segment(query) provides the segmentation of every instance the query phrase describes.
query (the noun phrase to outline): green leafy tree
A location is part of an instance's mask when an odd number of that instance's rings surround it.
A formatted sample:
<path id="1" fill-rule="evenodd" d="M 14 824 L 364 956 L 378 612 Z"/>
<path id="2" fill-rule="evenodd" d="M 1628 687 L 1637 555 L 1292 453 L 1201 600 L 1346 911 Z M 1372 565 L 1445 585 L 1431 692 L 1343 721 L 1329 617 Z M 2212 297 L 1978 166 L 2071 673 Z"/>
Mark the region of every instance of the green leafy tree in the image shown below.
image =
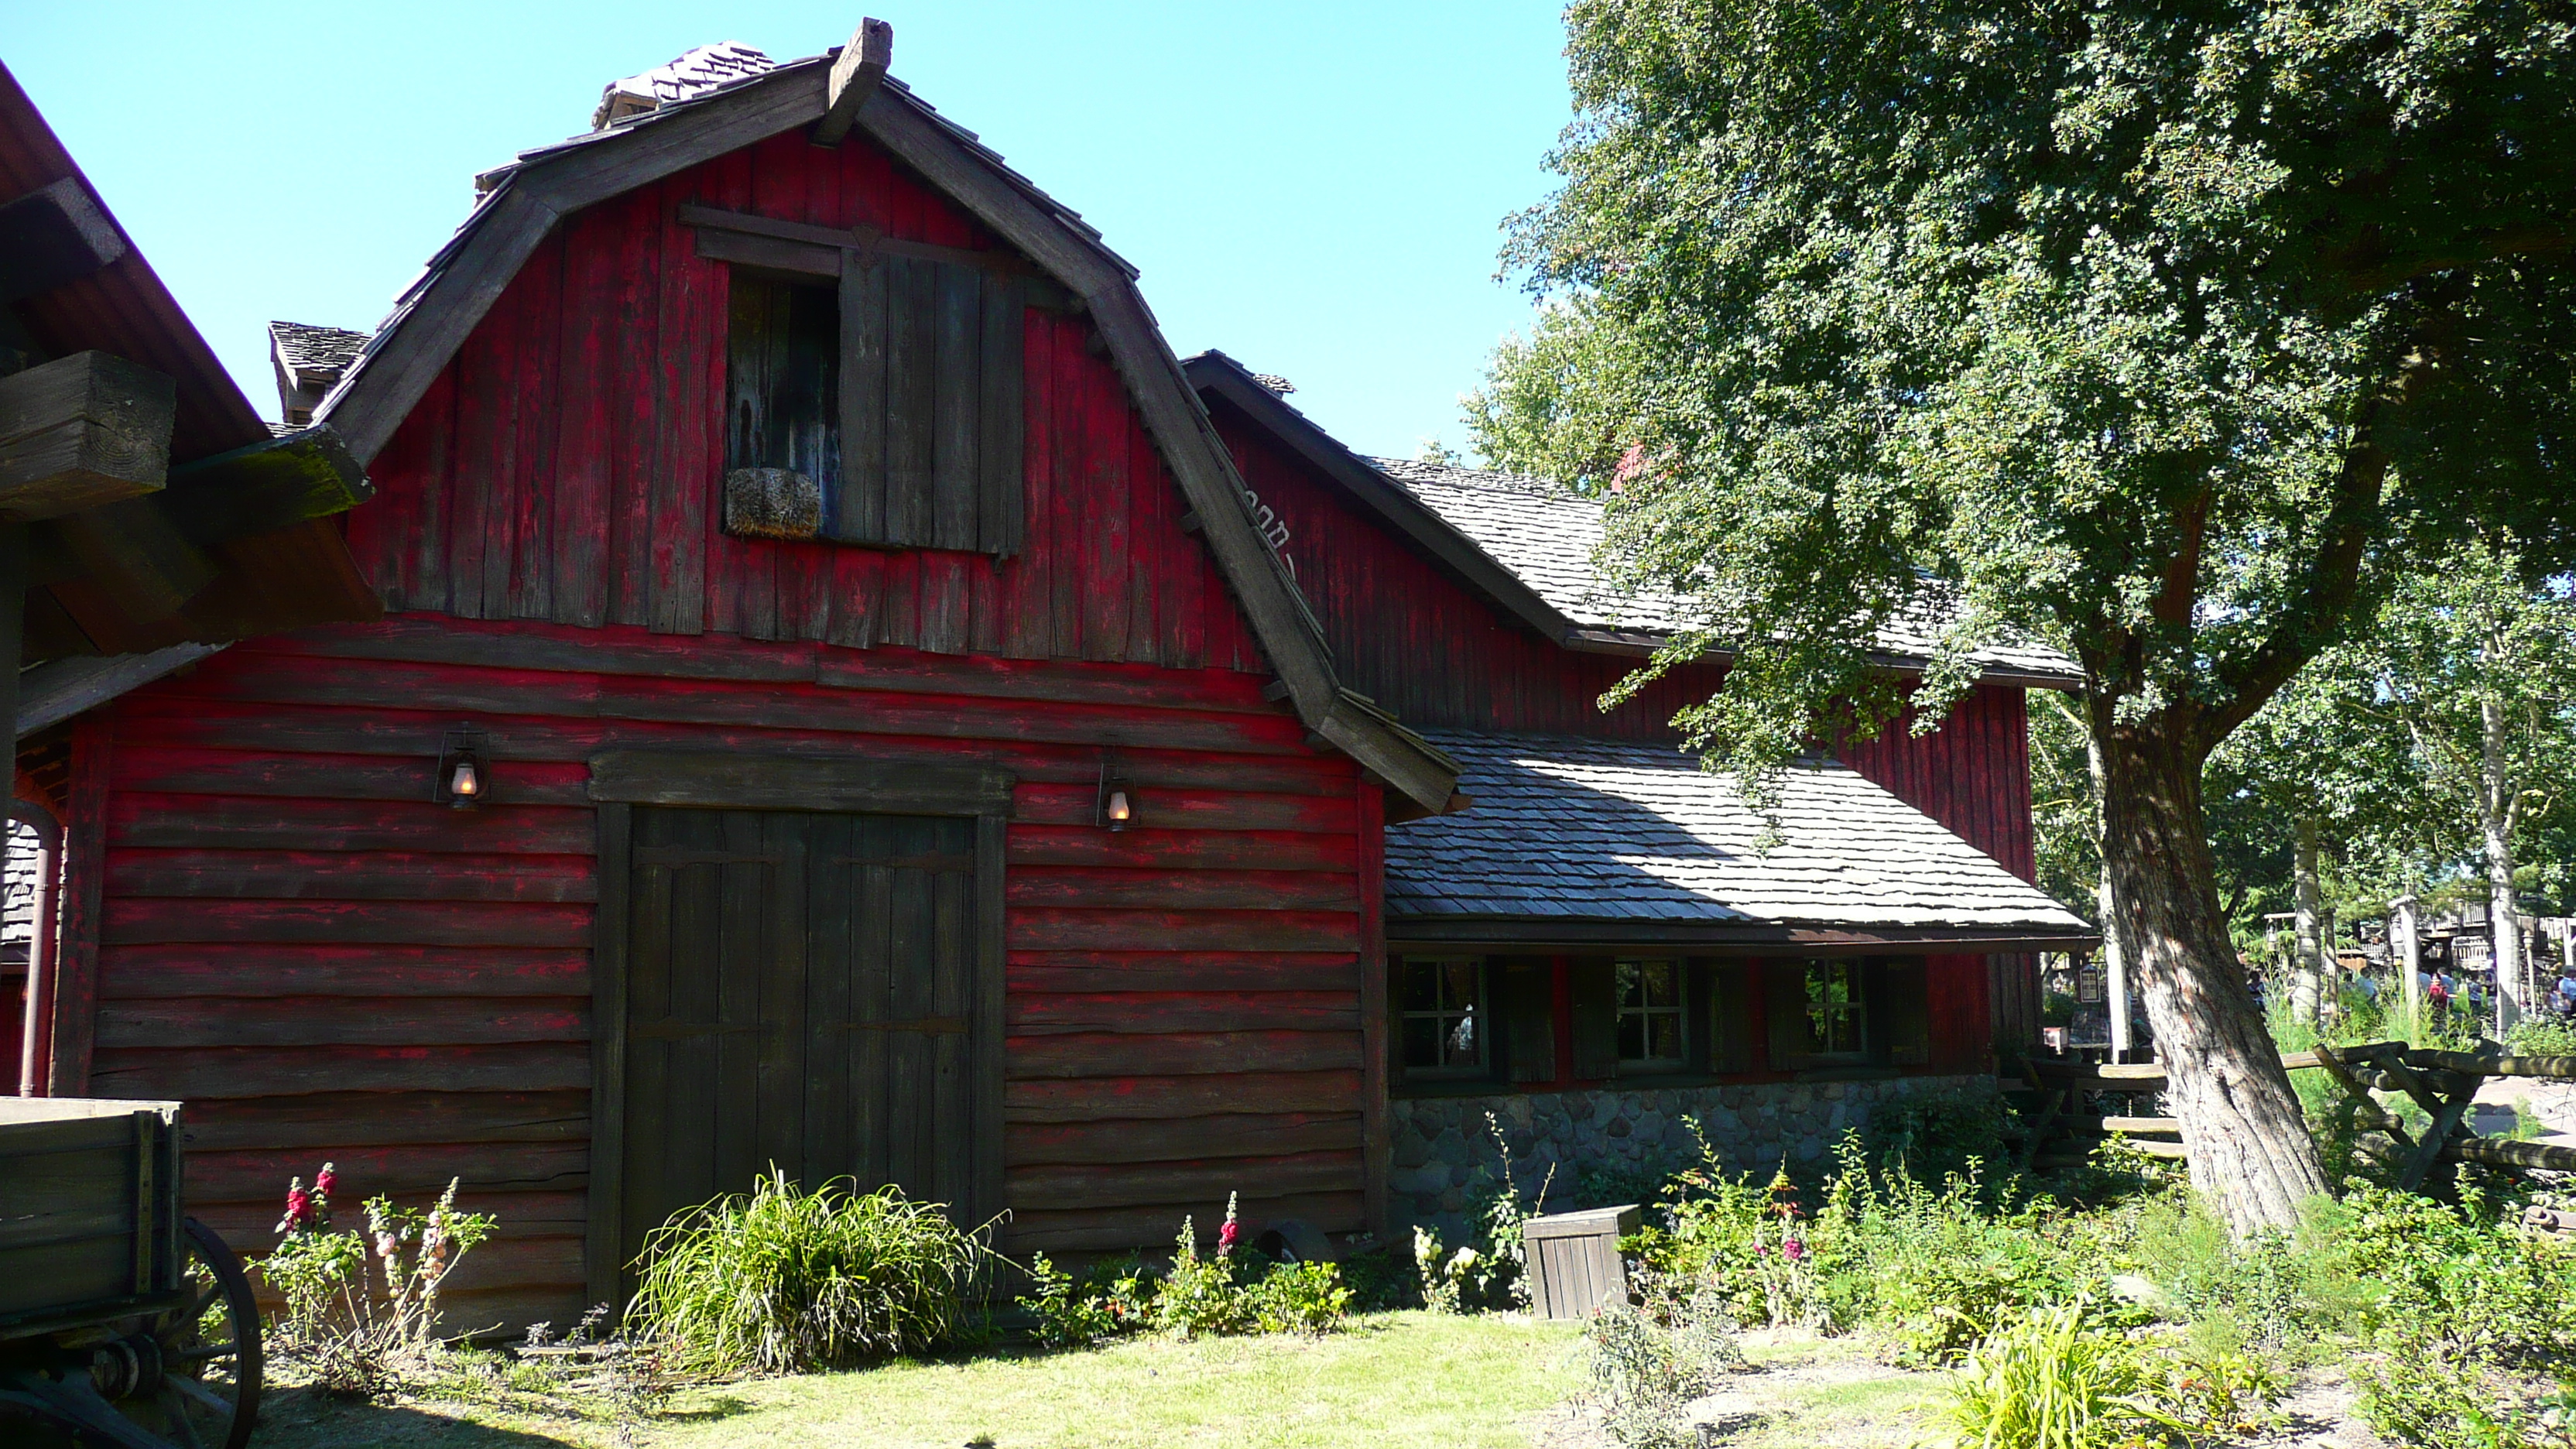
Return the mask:
<path id="1" fill-rule="evenodd" d="M 2440 855 L 2482 877 L 2491 919 L 2508 926 L 2496 932 L 2499 1029 L 2509 1029 L 2528 1006 L 2521 996 L 2522 941 L 2515 928 L 2523 865 L 2550 855 L 2569 810 L 2563 794 L 2576 775 L 2576 604 L 2565 581 L 2529 585 L 2508 542 L 2480 538 L 2400 586 L 2360 652 L 2367 659 L 2367 697 L 2358 707 L 2381 720 L 2412 755 L 2436 841 L 2449 837 Z"/>
<path id="2" fill-rule="evenodd" d="M 2208 754 L 2379 601 L 2407 559 L 2443 552 L 2480 519 L 2523 540 L 2527 565 L 2563 564 L 2576 528 L 2576 489 L 2564 475 L 2575 337 L 2576 53 L 2568 7 L 2520 0 L 2163 0 L 1579 0 L 1567 11 L 1575 120 L 1552 158 L 1563 188 L 1517 223 L 1507 257 L 1550 302 L 1469 403 L 1469 423 L 1489 460 L 1614 495 L 1604 558 L 1618 576 L 1697 599 L 1704 626 L 1680 636 L 1645 672 L 1718 648 L 1732 652 L 1724 685 L 1677 723 L 1755 786 L 1810 740 L 1894 720 L 1910 687 L 1933 721 L 1970 683 L 1972 648 L 2016 635 L 2049 641 L 2082 664 L 2114 918 L 2166 1058 L 2195 1176 L 2239 1230 L 2288 1227 L 2325 1176 L 2232 954 L 2202 808 Z M 1870 667 L 1869 639 L 1897 617 L 1946 619 L 1937 667 L 1916 687 Z"/>

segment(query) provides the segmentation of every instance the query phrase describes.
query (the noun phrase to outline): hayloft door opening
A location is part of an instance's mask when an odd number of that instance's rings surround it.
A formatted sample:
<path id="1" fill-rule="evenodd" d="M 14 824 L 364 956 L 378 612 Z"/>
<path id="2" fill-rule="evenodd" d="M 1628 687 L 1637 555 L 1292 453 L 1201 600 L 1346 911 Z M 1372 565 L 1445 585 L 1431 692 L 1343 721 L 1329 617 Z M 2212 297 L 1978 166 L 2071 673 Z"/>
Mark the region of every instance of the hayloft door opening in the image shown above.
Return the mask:
<path id="1" fill-rule="evenodd" d="M 631 1263 L 648 1233 L 678 1210 L 751 1187 L 773 1166 L 810 1188 L 832 1178 L 853 1177 L 862 1191 L 891 1183 L 916 1199 L 950 1203 L 964 1215 L 976 1201 L 973 1022 L 978 996 L 976 821 L 972 818 L 693 808 L 636 808 L 628 866 L 619 1232 L 622 1262 Z"/>

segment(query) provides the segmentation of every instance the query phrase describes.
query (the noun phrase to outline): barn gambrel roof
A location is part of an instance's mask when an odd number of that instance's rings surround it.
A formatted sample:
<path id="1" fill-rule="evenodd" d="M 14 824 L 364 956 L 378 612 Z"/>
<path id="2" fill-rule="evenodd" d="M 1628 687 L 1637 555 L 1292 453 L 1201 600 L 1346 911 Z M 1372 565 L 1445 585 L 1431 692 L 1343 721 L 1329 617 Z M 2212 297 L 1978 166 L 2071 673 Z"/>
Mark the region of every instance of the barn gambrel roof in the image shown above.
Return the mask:
<path id="1" fill-rule="evenodd" d="M 1281 559 L 1254 526 L 1237 472 L 1135 284 L 1136 269 L 1105 246 L 1098 233 L 889 75 L 856 111 L 855 127 L 1072 293 L 1092 320 L 1298 715 L 1308 727 L 1427 812 L 1450 807 L 1456 767 L 1430 745 L 1341 687 L 1323 636 Z M 717 84 L 589 133 L 533 150 L 478 180 L 488 188 L 459 231 L 431 260 L 315 414 L 342 434 L 363 461 L 381 449 L 546 235 L 569 213 L 826 116 L 836 51 Z"/>

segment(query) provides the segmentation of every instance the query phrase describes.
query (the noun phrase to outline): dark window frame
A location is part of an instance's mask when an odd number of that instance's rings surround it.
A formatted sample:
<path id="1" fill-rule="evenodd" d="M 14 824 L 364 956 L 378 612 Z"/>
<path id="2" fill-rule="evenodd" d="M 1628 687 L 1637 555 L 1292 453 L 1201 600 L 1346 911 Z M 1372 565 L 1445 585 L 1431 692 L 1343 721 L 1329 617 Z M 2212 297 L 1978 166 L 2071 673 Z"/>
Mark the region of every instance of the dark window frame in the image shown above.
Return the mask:
<path id="1" fill-rule="evenodd" d="M 1396 957 L 1394 989 L 1394 1041 L 1396 1066 L 1406 1082 L 1450 1082 L 1489 1080 L 1495 1069 L 1493 993 L 1490 964 L 1482 955 L 1442 954 L 1407 954 Z M 1411 1059 L 1411 1023 L 1427 1020 L 1435 1023 L 1440 1061 L 1420 1065 Z M 1448 978 L 1441 968 L 1467 965 L 1473 973 L 1472 996 L 1463 1010 L 1450 1008 L 1447 998 Z M 1417 967 L 1436 971 L 1433 1007 L 1427 1010 L 1409 1007 L 1409 977 Z M 1473 1062 L 1450 1062 L 1446 1044 L 1455 1023 L 1465 1023 L 1472 1037 L 1474 1054 Z"/>
<path id="2" fill-rule="evenodd" d="M 1617 1074 L 1622 1076 L 1671 1075 L 1691 1071 L 1694 1060 L 1694 1033 L 1690 1030 L 1692 987 L 1690 962 L 1679 956 L 1620 956 L 1611 961 L 1618 1035 Z M 1641 998 L 1647 992 L 1649 979 L 1642 968 L 1661 967 L 1666 971 L 1670 994 L 1668 1003 L 1631 1002 L 1629 973 L 1634 969 Z M 1673 1052 L 1668 1055 L 1649 1054 L 1643 1049 L 1652 1043 L 1654 1023 L 1665 1019 L 1671 1023 Z M 1637 1022 L 1640 1051 L 1630 1053 L 1630 1024 Z"/>
<path id="3" fill-rule="evenodd" d="M 1801 963 L 1806 998 L 1796 1008 L 1808 1023 L 1808 1040 L 1815 1045 L 1802 1059 L 1822 1063 L 1865 1063 L 1874 1059 L 1872 1032 L 1872 963 L 1861 957 L 1809 959 Z M 1835 1046 L 1835 1035 L 1814 1030 L 1820 1005 L 1816 996 L 1816 973 L 1821 970 L 1841 976 L 1845 990 L 1844 1001 L 1822 1003 L 1823 1009 L 1847 1017 L 1849 1046 Z"/>

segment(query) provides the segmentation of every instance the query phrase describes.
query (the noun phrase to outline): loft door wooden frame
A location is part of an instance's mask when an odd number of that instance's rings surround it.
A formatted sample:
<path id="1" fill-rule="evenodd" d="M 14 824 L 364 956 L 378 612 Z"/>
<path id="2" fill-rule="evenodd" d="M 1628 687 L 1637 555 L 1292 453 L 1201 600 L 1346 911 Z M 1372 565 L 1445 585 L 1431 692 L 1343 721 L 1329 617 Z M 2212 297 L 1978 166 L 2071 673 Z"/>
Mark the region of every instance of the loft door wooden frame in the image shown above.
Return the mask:
<path id="1" fill-rule="evenodd" d="M 624 1130 L 627 987 L 635 805 L 968 817 L 975 821 L 975 945 L 978 997 L 970 1031 L 973 1080 L 974 1201 L 965 1217 L 989 1216 L 1003 1209 L 1004 879 L 1006 836 L 1015 778 L 1007 771 L 973 766 L 931 766 L 819 757 L 707 751 L 611 750 L 592 756 L 589 796 L 597 804 L 598 900 L 593 953 L 592 1113 L 586 1269 L 591 1302 L 618 1302 L 622 1297 Z"/>

